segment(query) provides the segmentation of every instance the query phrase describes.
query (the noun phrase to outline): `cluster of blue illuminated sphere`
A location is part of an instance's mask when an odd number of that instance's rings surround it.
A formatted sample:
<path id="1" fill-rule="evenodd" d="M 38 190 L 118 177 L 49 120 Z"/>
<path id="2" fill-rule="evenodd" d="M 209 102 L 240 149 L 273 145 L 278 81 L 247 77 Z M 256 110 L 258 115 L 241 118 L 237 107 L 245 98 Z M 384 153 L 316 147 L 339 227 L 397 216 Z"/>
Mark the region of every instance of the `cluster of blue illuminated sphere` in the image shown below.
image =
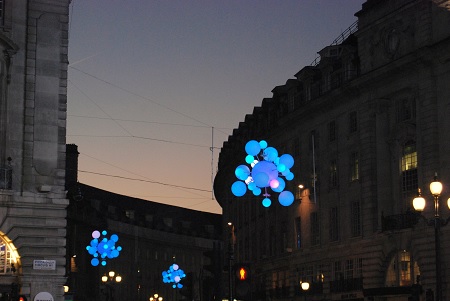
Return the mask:
<path id="1" fill-rule="evenodd" d="M 265 197 L 262 202 L 263 207 L 269 207 L 272 202 L 267 189 L 270 188 L 274 192 L 279 193 L 278 200 L 281 205 L 286 206 L 290 206 L 294 200 L 294 195 L 289 191 L 284 191 L 286 184 L 285 180 L 289 181 L 293 180 L 294 176 L 290 170 L 294 164 L 294 160 L 292 156 L 288 154 L 278 155 L 278 151 L 272 147 L 268 147 L 267 141 L 261 140 L 262 141 L 251 140 L 246 143 L 245 148 L 247 154 L 245 161 L 251 166 L 243 165 L 239 165 L 235 170 L 235 174 L 238 180 L 233 183 L 231 189 L 233 194 L 238 197 L 244 196 L 248 189 L 252 191 L 253 195 L 258 196 L 262 194 Z"/>
<path id="2" fill-rule="evenodd" d="M 162 272 L 163 282 L 166 283 L 172 284 L 172 288 L 177 288 L 181 289 L 183 286 L 181 282 L 182 278 L 186 277 L 186 275 L 182 269 L 180 269 L 178 265 L 174 263 L 170 266 L 168 270 Z"/>
<path id="3" fill-rule="evenodd" d="M 101 263 L 102 266 L 106 266 L 106 259 L 111 259 L 119 256 L 120 251 L 122 250 L 122 246 L 115 246 L 115 245 L 119 238 L 116 234 L 111 235 L 109 239 L 106 236 L 108 231 L 104 230 L 100 233 L 100 232 L 96 230 L 91 233 L 93 238 L 90 243 L 86 248 L 89 253 L 94 257 L 91 261 L 91 266 L 97 266 Z M 103 238 L 100 238 L 102 234 Z"/>

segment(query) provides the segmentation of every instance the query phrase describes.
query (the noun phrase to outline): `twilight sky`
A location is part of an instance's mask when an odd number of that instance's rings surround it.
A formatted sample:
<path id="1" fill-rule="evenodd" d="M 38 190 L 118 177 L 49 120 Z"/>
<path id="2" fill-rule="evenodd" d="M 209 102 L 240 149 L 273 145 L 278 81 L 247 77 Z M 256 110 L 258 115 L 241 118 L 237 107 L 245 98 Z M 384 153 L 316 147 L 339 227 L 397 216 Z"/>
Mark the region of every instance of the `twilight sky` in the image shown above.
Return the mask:
<path id="1" fill-rule="evenodd" d="M 223 143 L 244 118 L 267 97 L 272 97 L 271 90 L 278 85 L 282 85 L 303 67 L 311 64 L 321 49 L 329 44 L 358 19 L 353 15 L 361 9 L 364 0 L 176 0 L 72 0 L 70 14 L 67 142 L 79 145 L 79 182 L 120 194 L 201 211 L 221 213 L 221 209 L 215 200 L 212 191 L 212 180 L 216 172 L 218 155 Z"/>

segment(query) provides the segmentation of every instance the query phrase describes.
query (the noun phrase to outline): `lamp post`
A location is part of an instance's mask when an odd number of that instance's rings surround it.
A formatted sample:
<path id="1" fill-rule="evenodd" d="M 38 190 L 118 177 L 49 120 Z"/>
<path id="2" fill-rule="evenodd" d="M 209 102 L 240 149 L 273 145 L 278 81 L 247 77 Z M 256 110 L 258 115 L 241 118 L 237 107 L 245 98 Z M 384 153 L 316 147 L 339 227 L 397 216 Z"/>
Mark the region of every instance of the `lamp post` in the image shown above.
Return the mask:
<path id="1" fill-rule="evenodd" d="M 230 227 L 229 248 L 229 254 L 228 252 L 229 260 L 229 301 L 233 301 L 233 275 L 234 275 L 233 271 L 234 251 L 235 236 L 234 235 L 234 225 L 230 222 L 228 222 L 228 226 Z"/>
<path id="2" fill-rule="evenodd" d="M 434 180 L 430 184 L 430 191 L 434 199 L 434 218 L 427 220 L 427 224 L 434 227 L 435 249 L 435 254 L 436 266 L 435 270 L 436 284 L 436 301 L 442 301 L 442 283 L 441 274 L 440 241 L 440 228 L 448 223 L 448 219 L 444 220 L 440 218 L 439 209 L 439 198 L 442 192 L 443 188 L 442 183 L 438 181 L 437 177 L 437 173 L 435 173 Z M 421 212 L 424 210 L 426 202 L 421 194 L 421 190 L 419 188 L 417 197 L 413 199 L 413 206 L 415 210 Z M 448 207 L 450 208 L 450 197 L 447 202 Z"/>
<path id="3" fill-rule="evenodd" d="M 107 289 L 107 301 L 112 301 L 114 300 L 113 295 L 113 286 L 111 286 L 115 283 L 119 283 L 122 281 L 122 277 L 118 274 L 117 275 L 114 271 L 110 271 L 109 270 L 108 275 L 104 274 L 101 279 Z"/>
<path id="4" fill-rule="evenodd" d="M 149 301 L 163 301 L 163 297 L 158 295 L 156 292 L 154 295 L 149 298 Z"/>
<path id="5" fill-rule="evenodd" d="M 306 301 L 306 293 L 309 289 L 310 285 L 309 282 L 304 281 L 300 281 L 300 285 L 302 290 L 303 290 L 304 300 Z"/>

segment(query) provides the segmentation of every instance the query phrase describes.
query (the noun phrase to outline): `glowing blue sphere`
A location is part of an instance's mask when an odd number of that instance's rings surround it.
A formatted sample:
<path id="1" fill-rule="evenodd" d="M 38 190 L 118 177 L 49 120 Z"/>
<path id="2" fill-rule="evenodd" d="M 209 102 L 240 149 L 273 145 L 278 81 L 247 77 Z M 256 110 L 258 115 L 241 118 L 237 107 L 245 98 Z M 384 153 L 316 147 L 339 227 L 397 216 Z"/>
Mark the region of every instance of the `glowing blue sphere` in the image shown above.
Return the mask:
<path id="1" fill-rule="evenodd" d="M 268 161 L 272 162 L 275 161 L 278 156 L 278 152 L 275 148 L 271 147 L 266 147 L 268 148 L 264 149 L 263 154 L 265 160 Z"/>
<path id="2" fill-rule="evenodd" d="M 231 189 L 232 192 L 235 196 L 239 197 L 243 196 L 246 192 L 247 191 L 247 187 L 245 183 L 240 181 L 237 181 L 233 183 Z"/>
<path id="3" fill-rule="evenodd" d="M 278 199 L 280 204 L 284 206 L 290 206 L 294 201 L 294 195 L 289 191 L 284 191 L 280 193 Z"/>
<path id="4" fill-rule="evenodd" d="M 247 155 L 245 159 L 246 163 L 251 164 L 255 159 L 255 157 L 251 155 Z"/>
<path id="5" fill-rule="evenodd" d="M 249 177 L 250 173 L 250 170 L 248 166 L 244 165 L 240 165 L 236 168 L 235 173 L 236 177 L 240 180 L 245 180 Z"/>
<path id="6" fill-rule="evenodd" d="M 250 155 L 254 156 L 258 155 L 261 150 L 260 144 L 255 140 L 251 140 L 249 141 L 248 141 L 245 147 L 245 150 L 248 155 Z"/>
<path id="7" fill-rule="evenodd" d="M 286 165 L 280 163 L 280 164 L 277 165 L 277 170 L 280 172 L 282 172 L 286 170 Z"/>
<path id="8" fill-rule="evenodd" d="M 259 187 L 257 187 L 252 190 L 252 191 L 255 196 L 256 196 L 260 195 L 262 191 L 261 190 Z"/>
<path id="9" fill-rule="evenodd" d="M 294 165 L 294 161 L 293 157 L 289 154 L 283 154 L 283 155 L 279 157 L 279 163 L 285 165 L 287 169 L 289 169 Z"/>
<path id="10" fill-rule="evenodd" d="M 255 182 L 256 186 L 261 188 L 266 187 L 269 185 L 269 181 L 270 179 L 268 174 L 264 172 L 258 172 L 256 173 L 252 172 L 253 181 Z"/>
<path id="11" fill-rule="evenodd" d="M 94 266 L 98 266 L 99 262 L 98 258 L 93 258 L 91 261 L 91 265 Z"/>
<path id="12" fill-rule="evenodd" d="M 295 175 L 291 172 L 289 172 L 289 173 L 285 175 L 286 180 L 291 181 L 289 180 L 293 180 L 294 176 Z"/>
<path id="13" fill-rule="evenodd" d="M 271 200 L 268 198 L 264 198 L 262 202 L 262 205 L 267 208 L 268 206 L 269 208 L 271 204 Z"/>
<path id="14" fill-rule="evenodd" d="M 259 143 L 259 144 L 261 148 L 262 149 L 268 148 L 267 147 L 268 145 L 266 141 L 265 140 L 261 140 Z"/>
<path id="15" fill-rule="evenodd" d="M 247 185 L 249 190 L 253 191 L 256 187 L 256 183 L 252 181 L 253 182 L 251 182 Z"/>

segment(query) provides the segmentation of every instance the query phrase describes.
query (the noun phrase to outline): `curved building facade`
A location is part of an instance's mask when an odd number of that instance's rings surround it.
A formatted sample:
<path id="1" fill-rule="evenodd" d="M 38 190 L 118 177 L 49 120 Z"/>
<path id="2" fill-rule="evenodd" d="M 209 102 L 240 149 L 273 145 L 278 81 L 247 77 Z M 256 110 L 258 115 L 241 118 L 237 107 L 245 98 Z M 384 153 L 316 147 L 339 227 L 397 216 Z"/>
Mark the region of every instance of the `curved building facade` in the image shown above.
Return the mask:
<path id="1" fill-rule="evenodd" d="M 424 300 L 432 295 L 438 300 L 450 299 L 450 227 L 440 226 L 435 236 L 435 207 L 428 187 L 436 172 L 444 186 L 440 199 L 440 217 L 443 222 L 450 214 L 446 201 L 450 194 L 450 123 L 449 119 L 450 81 L 450 2 L 433 0 L 365 1 L 357 15 L 358 21 L 336 41 L 319 52 L 320 60 L 303 68 L 283 85 L 275 87 L 271 98 L 267 98 L 244 119 L 224 143 L 219 156 L 219 167 L 214 186 L 215 195 L 222 207 L 225 220 L 234 224 L 235 243 L 229 241 L 234 248 L 236 262 L 249 264 L 251 270 L 251 290 L 241 299 L 254 300 L 358 300 Z M 262 197 L 248 193 L 238 199 L 231 192 L 231 185 L 236 179 L 234 169 L 245 162 L 245 144 L 250 140 L 265 140 L 282 154 L 289 153 L 296 159 L 293 170 L 295 177 L 287 186 L 296 196 L 293 204 L 287 208 L 277 203 L 274 192 L 271 206 L 266 208 L 261 205 Z M 420 187 L 427 202 L 424 212 L 418 213 L 412 208 L 412 201 Z M 308 291 L 300 288 L 302 281 L 310 284 Z"/>

